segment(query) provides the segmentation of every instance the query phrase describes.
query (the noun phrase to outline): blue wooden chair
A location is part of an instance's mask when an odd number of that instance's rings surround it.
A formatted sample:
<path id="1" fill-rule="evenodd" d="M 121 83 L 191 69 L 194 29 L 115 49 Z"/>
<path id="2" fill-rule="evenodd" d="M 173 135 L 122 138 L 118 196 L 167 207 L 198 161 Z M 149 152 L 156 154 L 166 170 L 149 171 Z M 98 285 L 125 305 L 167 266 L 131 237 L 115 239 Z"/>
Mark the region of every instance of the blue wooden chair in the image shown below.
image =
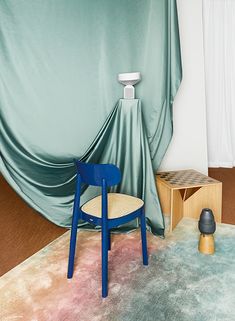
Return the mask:
<path id="1" fill-rule="evenodd" d="M 68 278 L 72 278 L 73 274 L 78 220 L 80 219 L 102 227 L 102 297 L 106 297 L 108 294 L 108 252 L 111 248 L 110 233 L 110 229 L 140 217 L 141 229 L 143 264 L 148 265 L 147 243 L 146 236 L 146 229 L 144 209 L 144 202 L 138 198 L 124 194 L 114 193 L 108 193 L 106 189 L 110 186 L 117 185 L 121 179 L 121 175 L 120 171 L 115 165 L 109 164 L 99 164 L 83 163 L 76 160 L 77 174 L 77 179 L 76 188 L 73 211 L 73 215 L 71 233 L 69 258 L 68 269 Z M 101 186 L 103 194 L 90 200 L 81 207 L 80 206 L 80 191 L 82 182 L 89 185 L 97 186 Z"/>

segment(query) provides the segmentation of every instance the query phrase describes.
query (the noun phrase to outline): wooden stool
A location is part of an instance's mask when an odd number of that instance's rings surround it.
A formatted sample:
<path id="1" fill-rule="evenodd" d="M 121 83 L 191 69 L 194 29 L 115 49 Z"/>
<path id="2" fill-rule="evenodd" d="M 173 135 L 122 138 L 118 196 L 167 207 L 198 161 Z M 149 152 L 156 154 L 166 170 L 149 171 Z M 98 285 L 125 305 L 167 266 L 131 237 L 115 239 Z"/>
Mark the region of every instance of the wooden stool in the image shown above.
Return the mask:
<path id="1" fill-rule="evenodd" d="M 161 205 L 164 215 L 170 215 L 170 231 L 172 231 L 183 217 L 188 217 L 196 219 L 198 220 L 202 209 L 207 207 L 212 209 L 216 222 L 221 222 L 222 202 L 222 183 L 198 172 L 190 169 L 190 170 L 173 171 L 157 173 L 156 178 L 157 189 L 158 191 Z"/>

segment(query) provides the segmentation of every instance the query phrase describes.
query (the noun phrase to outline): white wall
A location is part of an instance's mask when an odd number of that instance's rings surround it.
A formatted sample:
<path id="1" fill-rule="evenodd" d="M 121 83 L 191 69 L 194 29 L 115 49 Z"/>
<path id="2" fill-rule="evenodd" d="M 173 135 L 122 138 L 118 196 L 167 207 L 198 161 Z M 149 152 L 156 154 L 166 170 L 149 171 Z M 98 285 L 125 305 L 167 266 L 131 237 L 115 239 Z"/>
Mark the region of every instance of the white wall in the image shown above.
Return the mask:
<path id="1" fill-rule="evenodd" d="M 161 165 L 160 170 L 173 170 L 193 168 L 205 174 L 208 172 L 207 153 L 206 118 L 205 93 L 204 66 L 203 37 L 202 12 L 202 0 L 177 0 L 178 8 L 181 48 L 183 72 L 183 80 L 175 100 L 173 108 L 174 116 L 174 135 L 168 150 Z"/>

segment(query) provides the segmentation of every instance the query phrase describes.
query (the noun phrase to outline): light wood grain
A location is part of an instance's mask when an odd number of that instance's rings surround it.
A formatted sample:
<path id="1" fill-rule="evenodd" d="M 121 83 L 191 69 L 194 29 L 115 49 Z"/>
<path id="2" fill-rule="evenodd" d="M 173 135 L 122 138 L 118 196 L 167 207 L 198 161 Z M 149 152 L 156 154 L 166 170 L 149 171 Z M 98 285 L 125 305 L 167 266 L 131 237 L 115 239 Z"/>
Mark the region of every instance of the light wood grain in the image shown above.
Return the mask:
<path id="1" fill-rule="evenodd" d="M 215 250 L 215 247 L 214 238 L 213 234 L 207 235 L 205 235 L 201 234 L 200 236 L 198 248 L 201 253 L 204 254 L 214 254 Z"/>
<path id="2" fill-rule="evenodd" d="M 200 189 L 193 194 L 184 202 L 183 207 L 184 216 L 186 217 L 190 217 L 195 219 L 199 219 L 199 217 L 203 208 L 209 208 L 212 210 L 215 217 L 216 222 L 221 222 L 222 197 L 222 183 L 219 183 L 215 185 L 205 186 L 201 187 Z"/>
<path id="3" fill-rule="evenodd" d="M 196 219 L 198 220 L 202 209 L 207 207 L 213 210 L 216 222 L 221 222 L 222 210 L 222 183 L 214 179 L 208 177 L 194 170 L 186 170 L 184 171 L 179 171 L 158 173 L 156 177 L 156 182 L 160 200 L 162 210 L 165 216 L 170 214 L 171 219 L 170 226 L 170 230 L 171 232 L 183 217 L 188 217 Z M 189 179 L 181 179 L 181 173 L 185 177 L 192 177 Z M 192 178 L 195 177 L 195 183 Z"/>
<path id="4" fill-rule="evenodd" d="M 172 189 L 171 194 L 171 202 L 172 206 L 171 211 L 171 220 L 170 231 L 172 231 L 180 221 L 182 219 L 183 215 L 183 202 L 182 195 L 180 190 L 176 190 Z"/>
<path id="5" fill-rule="evenodd" d="M 171 192 L 170 188 L 161 181 L 160 180 L 156 180 L 157 185 L 157 189 L 161 205 L 162 210 L 165 215 L 169 216 L 171 213 Z"/>

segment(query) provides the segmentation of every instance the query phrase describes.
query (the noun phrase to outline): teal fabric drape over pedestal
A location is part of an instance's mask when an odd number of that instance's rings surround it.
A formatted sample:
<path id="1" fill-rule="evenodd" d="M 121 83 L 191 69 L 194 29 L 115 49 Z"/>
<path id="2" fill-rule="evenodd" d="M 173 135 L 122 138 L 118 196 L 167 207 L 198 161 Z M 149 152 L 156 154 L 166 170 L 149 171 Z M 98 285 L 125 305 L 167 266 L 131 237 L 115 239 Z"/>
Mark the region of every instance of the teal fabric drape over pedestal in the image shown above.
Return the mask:
<path id="1" fill-rule="evenodd" d="M 116 106 L 93 143 L 85 155 L 80 160 L 95 163 L 111 163 L 115 164 L 120 168 L 122 175 L 122 180 L 120 184 L 111 189 L 112 192 L 119 192 L 139 197 L 145 200 L 145 209 L 148 227 L 153 233 L 162 235 L 164 231 L 164 222 L 156 190 L 155 177 L 153 170 L 148 140 L 142 118 L 141 102 L 137 99 L 129 100 L 121 99 Z M 100 194 L 100 188 L 89 187 L 88 189 L 84 190 L 81 203 L 85 203 L 90 198 Z M 120 227 L 121 230 L 133 229 L 138 227 L 138 222 L 137 220 Z"/>
<path id="2" fill-rule="evenodd" d="M 30 205 L 56 224 L 64 226 L 70 226 L 74 191 L 75 169 L 72 159 L 83 157 L 89 161 L 89 152 L 96 159 L 92 151 L 99 147 L 102 151 L 102 158 L 96 161 L 118 162 L 124 172 L 121 190 L 133 192 L 144 197 L 149 204 L 149 224 L 155 233 L 164 228 L 158 201 L 148 200 L 149 195 L 154 195 L 151 174 L 158 168 L 172 136 L 172 103 L 181 80 L 180 50 L 176 6 L 175 0 L 122 0 L 118 1 L 102 0 L 42 0 L 38 1 L 22 0 L 0 0 L 0 158 L 1 172 L 11 185 Z M 140 107 L 139 100 L 124 103 L 122 99 L 114 109 L 115 104 L 122 95 L 123 86 L 117 83 L 117 73 L 131 71 L 141 71 L 142 81 L 136 87 L 137 97 L 141 97 L 144 125 L 127 118 L 126 127 L 117 124 L 117 119 L 123 120 L 125 111 L 130 104 L 137 104 L 136 112 Z M 111 121 L 115 129 L 116 137 L 112 136 L 112 145 L 95 145 L 94 138 L 107 130 Z M 136 144 L 136 150 L 131 144 L 131 135 L 143 125 L 148 138 L 142 144 Z M 149 156 L 144 155 L 149 147 L 152 168 L 145 167 L 146 173 L 141 166 Z M 144 148 L 138 152 L 137 146 Z M 129 110 L 134 119 L 135 113 Z M 141 174 L 134 177 L 138 170 Z M 118 133 L 124 134 L 123 139 Z"/>

